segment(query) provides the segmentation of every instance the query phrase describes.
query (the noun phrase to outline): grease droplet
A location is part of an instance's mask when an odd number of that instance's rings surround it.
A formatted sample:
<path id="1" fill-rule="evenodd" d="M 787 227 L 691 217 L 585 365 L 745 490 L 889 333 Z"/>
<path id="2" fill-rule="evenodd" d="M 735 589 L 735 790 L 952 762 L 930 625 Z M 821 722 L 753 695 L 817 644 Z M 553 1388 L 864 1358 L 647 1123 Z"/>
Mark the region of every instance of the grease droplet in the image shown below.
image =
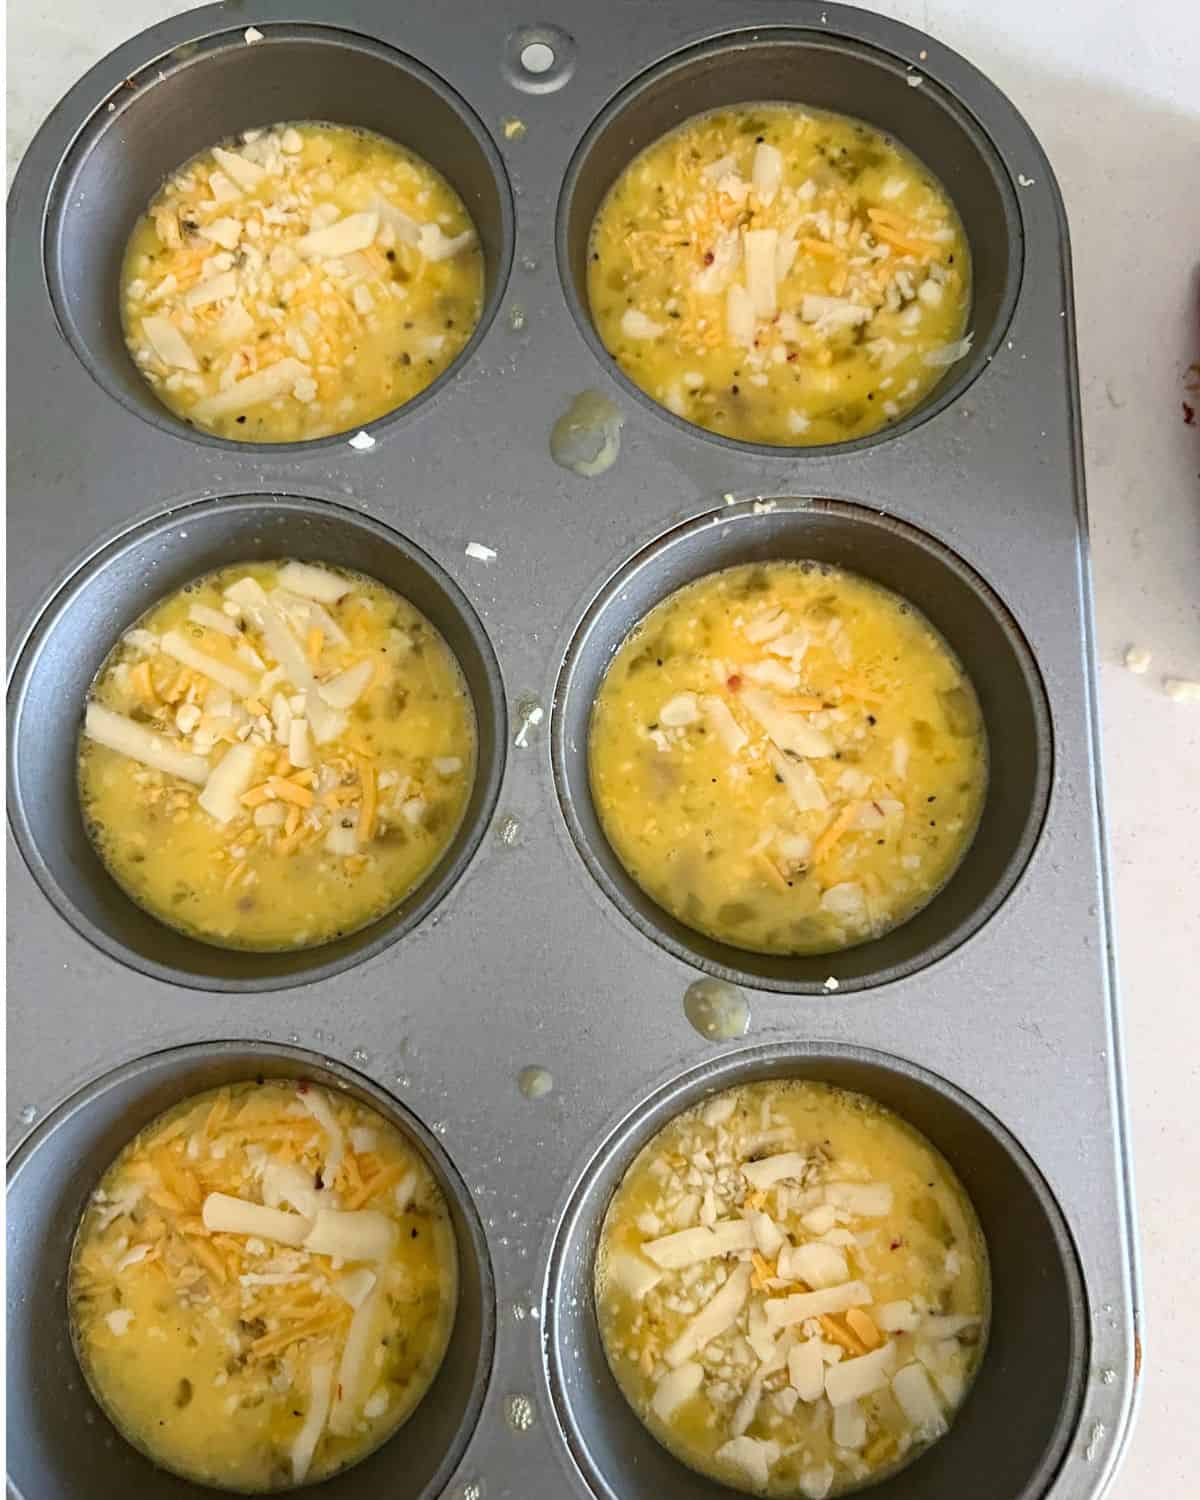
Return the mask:
<path id="1" fill-rule="evenodd" d="M 519 141 L 524 139 L 528 132 L 525 122 L 516 117 L 508 117 L 502 120 L 502 129 L 505 139 L 511 141 Z"/>
<path id="2" fill-rule="evenodd" d="M 1094 1461 L 1100 1449 L 1101 1444 L 1106 1434 L 1105 1425 L 1101 1422 L 1094 1422 L 1090 1430 L 1089 1437 L 1084 1456 L 1087 1461 Z"/>
<path id="3" fill-rule="evenodd" d="M 20 1121 L 24 1124 L 28 1125 L 33 1123 L 37 1117 L 37 1108 L 33 1105 L 27 1105 L 22 1107 L 19 1113 Z"/>
<path id="4" fill-rule="evenodd" d="M 457 1500 L 483 1500 L 485 1493 L 485 1488 L 482 1480 L 477 1478 L 464 1481 L 457 1491 Z"/>
<path id="5" fill-rule="evenodd" d="M 536 1413 L 532 1400 L 525 1394 L 517 1394 L 508 1397 L 505 1406 L 505 1413 L 510 1426 L 517 1432 L 522 1433 L 529 1431 L 535 1425 Z"/>
<path id="6" fill-rule="evenodd" d="M 299 1033 L 295 1032 L 288 1033 L 287 1040 L 290 1045 L 298 1045 L 301 1039 Z"/>
<path id="7" fill-rule="evenodd" d="M 447 1125 L 445 1121 L 434 1121 L 431 1127 L 434 1133 L 440 1137 L 445 1135 L 447 1131 Z"/>
<path id="8" fill-rule="evenodd" d="M 411 1086 L 411 1076 L 404 1074 L 400 1074 L 395 1077 L 394 1083 L 401 1088 L 407 1088 Z"/>
<path id="9" fill-rule="evenodd" d="M 369 1063 L 370 1059 L 370 1054 L 365 1048 L 357 1047 L 352 1051 L 351 1055 L 352 1061 L 360 1065 L 365 1065 Z"/>
<path id="10" fill-rule="evenodd" d="M 496 826 L 496 834 L 501 845 L 507 848 L 515 847 L 518 843 L 521 831 L 521 826 L 518 819 L 513 814 L 506 814 L 501 817 Z"/>
<path id="11" fill-rule="evenodd" d="M 537 1066 L 528 1066 L 522 1070 L 518 1076 L 518 1085 L 522 1094 L 529 1100 L 538 1100 L 549 1094 L 553 1089 L 554 1081 L 551 1073 L 547 1069 Z"/>
<path id="12" fill-rule="evenodd" d="M 1112 1385 L 1116 1379 L 1116 1371 L 1110 1367 L 1105 1367 L 1100 1370 L 1099 1374 L 1102 1384 L 1107 1385 Z"/>
<path id="13" fill-rule="evenodd" d="M 514 304 L 509 310 L 509 325 L 512 331 L 517 332 L 522 331 L 526 325 L 527 319 L 525 309 L 518 304 Z"/>
<path id="14" fill-rule="evenodd" d="M 562 467 L 583 477 L 596 477 L 612 467 L 620 452 L 620 432 L 625 420 L 619 408 L 599 392 L 589 390 L 577 395 L 567 409 L 555 422 L 550 434 L 550 452 L 553 459 Z"/>
<path id="15" fill-rule="evenodd" d="M 718 1041 L 735 1039 L 745 1035 L 749 1027 L 750 1011 L 748 1000 L 742 991 L 728 982 L 713 978 L 704 978 L 691 983 L 685 992 L 683 1005 L 686 1017 L 694 1029 L 709 1040 Z"/>

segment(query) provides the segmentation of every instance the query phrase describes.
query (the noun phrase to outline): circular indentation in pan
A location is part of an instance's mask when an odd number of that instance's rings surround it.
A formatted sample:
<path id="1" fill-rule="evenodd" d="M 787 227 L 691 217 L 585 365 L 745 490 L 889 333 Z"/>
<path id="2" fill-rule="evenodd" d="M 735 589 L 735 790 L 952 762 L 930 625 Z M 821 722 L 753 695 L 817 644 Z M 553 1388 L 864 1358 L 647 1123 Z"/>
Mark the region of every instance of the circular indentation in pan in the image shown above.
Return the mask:
<path id="1" fill-rule="evenodd" d="M 621 1119 L 589 1160 L 569 1200 L 552 1248 L 545 1291 L 545 1350 L 551 1403 L 571 1457 L 591 1493 L 602 1500 L 644 1500 L 675 1494 L 728 1500 L 730 1490 L 685 1468 L 652 1438 L 623 1398 L 607 1366 L 594 1314 L 593 1265 L 603 1218 L 616 1187 L 640 1148 L 675 1115 L 720 1088 L 774 1077 L 810 1078 L 865 1093 L 893 1110 L 928 1138 L 950 1162 L 974 1204 L 987 1241 L 992 1271 L 992 1320 L 988 1348 L 975 1383 L 950 1432 L 908 1468 L 869 1491 L 880 1500 L 943 1500 L 970 1494 L 973 1500 L 1039 1500 L 1061 1461 L 1078 1418 L 1087 1367 L 1087 1306 L 1079 1266 L 1063 1216 L 1033 1162 L 1001 1124 L 970 1098 L 939 1077 L 900 1059 L 864 1049 L 815 1043 L 774 1045 L 730 1054 L 665 1085 Z"/>
<path id="2" fill-rule="evenodd" d="M 557 685 L 551 747 L 556 781 L 569 830 L 592 874 L 623 913 L 644 932 L 679 957 L 723 978 L 771 990 L 820 993 L 829 974 L 837 976 L 841 993 L 904 977 L 956 948 L 993 914 L 1017 882 L 1040 832 L 1049 795 L 1052 749 L 1049 710 L 1038 670 L 1019 628 L 994 593 L 960 558 L 925 533 L 874 511 L 840 501 L 783 499 L 732 505 L 694 519 L 657 538 L 620 569 L 590 606 L 571 644 Z M 587 769 L 590 713 L 610 659 L 632 627 L 669 593 L 702 576 L 740 563 L 808 559 L 835 564 L 874 580 L 915 604 L 951 644 L 975 686 L 990 739 L 990 781 L 979 829 L 961 864 L 937 897 L 905 923 L 869 942 L 824 957 L 789 957 L 755 954 L 708 938 L 672 918 L 633 882 L 604 836 L 592 801 Z"/>
<path id="3" fill-rule="evenodd" d="M 7 1280 L 8 1479 L 17 1500 L 77 1500 L 84 1496 L 138 1496 L 140 1500 L 177 1500 L 214 1495 L 214 1490 L 163 1472 L 117 1434 L 93 1399 L 75 1360 L 69 1333 L 66 1280 L 73 1238 L 89 1196 L 119 1151 L 154 1117 L 193 1093 L 254 1078 L 304 1078 L 351 1095 L 392 1121 L 428 1165 L 445 1195 L 458 1243 L 460 1300 L 449 1348 L 433 1385 L 404 1427 L 359 1465 L 319 1485 L 327 1500 L 352 1500 L 384 1494 L 406 1500 L 439 1495 L 465 1449 L 479 1414 L 491 1369 L 495 1330 L 495 1292 L 486 1241 L 466 1187 L 438 1140 L 405 1108 L 359 1073 L 304 1050 L 263 1042 L 227 1042 L 177 1047 L 128 1063 L 72 1095 L 24 1142 L 10 1162 L 7 1195 Z"/>
<path id="4" fill-rule="evenodd" d="M 585 134 L 569 166 L 559 202 L 557 240 L 560 273 L 570 308 L 587 342 L 635 400 L 681 430 L 737 450 L 778 457 L 790 450 L 727 438 L 684 421 L 655 402 L 620 371 L 597 334 L 588 309 L 586 261 L 591 226 L 605 194 L 636 154 L 691 116 L 711 109 L 756 101 L 791 101 L 860 118 L 893 136 L 917 155 L 946 187 L 962 219 L 973 256 L 972 348 L 912 412 L 876 433 L 840 444 L 806 448 L 805 454 L 850 453 L 910 430 L 956 400 L 983 370 L 1005 334 L 1019 290 L 1024 249 L 1020 215 L 1013 187 L 996 151 L 972 114 L 947 90 L 924 74 L 919 88 L 910 86 L 911 71 L 897 57 L 853 39 L 812 32 L 772 30 L 732 35 L 679 54 L 637 78 L 608 104 Z"/>
<path id="5" fill-rule="evenodd" d="M 544 22 L 520 27 L 510 33 L 505 42 L 502 66 L 505 76 L 513 86 L 528 94 L 543 94 L 557 91 L 569 80 L 575 68 L 576 50 L 573 38 L 559 27 Z"/>
<path id="6" fill-rule="evenodd" d="M 56 907 L 83 935 L 112 956 L 154 977 L 209 990 L 264 990 L 322 979 L 377 953 L 417 925 L 462 875 L 487 827 L 498 794 L 506 741 L 506 710 L 498 665 L 480 621 L 461 590 L 429 556 L 390 528 L 335 504 L 290 497 L 238 496 L 178 507 L 120 536 L 71 574 L 39 617 L 21 653 L 9 692 L 9 813 L 14 833 L 32 873 Z M 116 641 L 147 608 L 200 574 L 241 561 L 282 557 L 325 562 L 367 573 L 411 601 L 441 632 L 460 664 L 474 703 L 479 744 L 475 784 L 458 834 L 423 882 L 393 910 L 357 933 L 316 948 L 296 952 L 250 953 L 214 947 L 171 930 L 135 904 L 110 877 L 85 833 L 76 790 L 76 747 L 82 709 L 90 683 Z"/>
<path id="7" fill-rule="evenodd" d="M 111 113 L 102 104 L 77 137 L 58 169 L 47 206 L 44 249 L 51 298 L 62 330 L 89 372 L 108 393 L 160 429 L 216 446 L 243 451 L 247 446 L 208 434 L 177 419 L 160 403 L 139 373 L 125 345 L 119 307 L 120 267 L 132 226 L 164 179 L 194 155 L 237 132 L 286 120 L 321 120 L 371 130 L 411 149 L 435 167 L 460 194 L 478 230 L 485 260 L 485 299 L 480 324 L 460 355 L 432 386 L 370 427 L 377 432 L 417 410 L 462 369 L 482 339 L 501 302 L 514 251 L 511 195 L 500 157 L 479 118 L 439 77 L 411 58 L 360 35 L 321 26 L 271 26 L 264 41 L 247 46 L 241 30 L 221 32 L 154 63 Z M 342 434 L 306 443 L 253 445 L 259 450 L 297 452 L 346 441 Z"/>

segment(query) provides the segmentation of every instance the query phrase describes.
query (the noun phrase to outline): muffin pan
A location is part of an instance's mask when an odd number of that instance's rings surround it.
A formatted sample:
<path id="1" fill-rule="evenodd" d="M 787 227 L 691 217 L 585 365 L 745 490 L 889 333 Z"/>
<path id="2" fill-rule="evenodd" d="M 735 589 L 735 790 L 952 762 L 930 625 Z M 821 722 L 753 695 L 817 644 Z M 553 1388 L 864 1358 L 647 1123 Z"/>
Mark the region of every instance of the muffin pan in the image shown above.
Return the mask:
<path id="1" fill-rule="evenodd" d="M 607 1197 L 638 1146 L 675 1110 L 725 1083 L 791 1071 L 872 1092 L 930 1136 L 965 1182 L 988 1234 L 995 1270 L 995 1325 L 980 1379 L 950 1436 L 876 1495 L 1078 1500 L 1100 1495 L 1124 1446 L 1139 1384 L 1140 1313 L 1099 774 L 1092 629 L 1067 227 L 1049 164 L 1014 107 L 968 64 L 925 35 L 858 10 L 807 3 L 594 7 L 563 0 L 551 25 L 513 0 L 483 6 L 268 0 L 193 11 L 153 28 L 101 61 L 64 99 L 32 143 L 10 195 L 10 827 L 9 1487 L 20 1500 L 209 1494 L 153 1468 L 113 1431 L 86 1391 L 70 1352 L 63 1281 L 70 1237 L 86 1194 L 129 1134 L 183 1093 L 257 1073 L 313 1076 L 390 1112 L 434 1167 L 456 1214 L 465 1287 L 451 1358 L 411 1423 L 369 1460 L 323 1487 L 330 1496 L 657 1500 L 726 1493 L 678 1466 L 635 1423 L 604 1366 L 590 1304 L 590 1259 Z M 586 785 L 586 719 L 603 666 L 631 624 L 676 585 L 722 565 L 772 555 L 837 561 L 908 595 L 946 635 L 972 674 L 989 725 L 994 780 L 971 854 L 928 909 L 884 939 L 824 960 L 756 960 L 676 926 L 632 887 L 599 832 Z M 91 854 L 74 801 L 74 739 L 85 687 L 116 637 L 154 599 L 221 562 L 283 553 L 360 567 L 414 599 L 459 654 L 480 720 L 480 773 L 462 832 L 437 869 L 397 912 L 342 944 L 294 955 L 231 954 L 172 935 L 128 903 Z M 694 111 L 760 97 L 794 99 L 860 116 L 902 138 L 950 188 L 972 241 L 976 282 L 972 350 L 918 409 L 882 433 L 834 448 L 766 449 L 701 432 L 648 401 L 619 374 L 594 335 L 581 294 L 586 229 L 597 202 L 637 149 Z M 156 405 L 120 340 L 115 281 L 125 232 L 163 173 L 221 135 L 288 117 L 324 117 L 390 134 L 443 170 L 474 214 L 487 259 L 487 307 L 474 339 L 438 383 L 357 439 L 249 449 L 190 430 Z M 550 427 L 585 390 L 617 403 L 624 421 L 616 464 L 586 479 L 551 460 Z M 753 1017 L 745 1040 L 711 1046 L 684 1019 L 683 993 L 704 972 L 740 983 Z M 553 1091 L 528 1099 L 517 1079 L 532 1064 L 553 1074 Z"/>

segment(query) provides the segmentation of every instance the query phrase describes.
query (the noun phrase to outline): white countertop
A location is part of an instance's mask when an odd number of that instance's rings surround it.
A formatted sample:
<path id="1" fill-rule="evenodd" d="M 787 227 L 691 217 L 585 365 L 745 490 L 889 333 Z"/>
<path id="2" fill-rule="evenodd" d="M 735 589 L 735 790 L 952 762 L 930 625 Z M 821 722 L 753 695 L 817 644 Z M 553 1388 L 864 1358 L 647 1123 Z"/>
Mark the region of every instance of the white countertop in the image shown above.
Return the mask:
<path id="1" fill-rule="evenodd" d="M 1200 1262 L 1200 1132 L 1195 1101 L 1200 1090 L 1200 704 L 1173 703 L 1162 690 L 1164 675 L 1200 679 L 1200 395 L 1195 428 L 1183 424 L 1184 372 L 1200 353 L 1200 8 L 1193 0 L 1009 0 L 1002 6 L 964 0 L 878 0 L 873 8 L 930 32 L 988 73 L 1027 117 L 1053 162 L 1066 199 L 1073 239 L 1087 468 L 1098 621 L 1105 763 L 1148 1317 L 1142 1413 L 1110 1500 L 1171 1500 L 1196 1493 L 1200 1468 L 1200 1426 L 1191 1404 L 1200 1371 L 1195 1325 Z M 54 6 L 14 5 L 9 12 L 9 172 L 55 100 L 101 55 L 148 24 L 191 7 L 171 0 L 58 0 Z M 1135 677 L 1121 663 L 1130 643 L 1154 653 L 1149 673 Z M 553 0 L 544 0 L 530 19 L 553 19 Z"/>

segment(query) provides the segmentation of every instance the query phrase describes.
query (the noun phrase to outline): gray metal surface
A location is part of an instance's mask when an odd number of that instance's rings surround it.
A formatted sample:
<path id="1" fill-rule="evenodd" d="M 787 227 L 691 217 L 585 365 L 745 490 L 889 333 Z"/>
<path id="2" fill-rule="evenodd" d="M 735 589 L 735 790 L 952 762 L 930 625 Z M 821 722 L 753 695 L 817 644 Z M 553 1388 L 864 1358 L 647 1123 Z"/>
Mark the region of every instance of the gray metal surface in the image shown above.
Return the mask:
<path id="1" fill-rule="evenodd" d="M 510 0 L 484 5 L 269 0 L 187 13 L 117 50 L 71 92 L 32 143 L 10 198 L 10 625 L 14 655 L 41 607 L 77 562 L 132 526 L 183 502 L 224 495 L 289 494 L 364 509 L 444 566 L 478 612 L 500 664 L 510 709 L 533 696 L 548 709 L 570 643 L 604 582 L 658 535 L 735 497 L 832 496 L 899 517 L 949 547 L 994 590 L 1030 645 L 1049 704 L 1054 749 L 1047 817 L 1013 893 L 979 930 L 936 962 L 881 986 L 829 997 L 750 988 L 753 1024 L 747 1043 L 712 1049 L 685 1023 L 681 996 L 697 969 L 627 920 L 579 856 L 556 795 L 546 723 L 507 750 L 496 820 L 516 820 L 515 839 L 487 833 L 463 876 L 429 916 L 393 946 L 321 982 L 268 993 L 209 993 L 148 977 L 91 945 L 47 900 L 9 839 L 11 1144 L 32 1132 L 28 1160 L 78 1147 L 36 1118 L 113 1067 L 165 1047 L 208 1039 L 287 1039 L 358 1067 L 396 1095 L 433 1131 L 470 1187 L 487 1233 L 499 1304 L 495 1361 L 485 1407 L 449 1489 L 482 1477 L 487 1495 L 536 1500 L 590 1494 L 560 1429 L 562 1348 L 547 1358 L 542 1329 L 573 1335 L 543 1308 L 551 1248 L 601 1145 L 647 1098 L 708 1059 L 766 1042 L 876 1049 L 944 1078 L 1012 1133 L 1061 1207 L 1082 1274 L 1087 1354 L 1074 1386 L 1079 1408 L 1048 1496 L 1061 1500 L 1098 1496 L 1122 1449 L 1136 1395 L 1140 1321 L 1098 772 L 1090 605 L 1067 229 L 1050 167 L 1026 125 L 993 86 L 930 38 L 864 13 L 802 2 L 558 3 L 554 18 L 570 42 Z M 414 411 L 379 426 L 372 451 L 331 443 L 305 451 L 237 449 L 197 441 L 150 422 L 101 388 L 59 332 L 48 293 L 42 222 L 57 164 L 92 114 L 171 83 L 175 48 L 255 23 L 270 49 L 273 20 L 341 26 L 412 54 L 448 84 L 480 118 L 502 154 L 516 208 L 515 255 L 497 316 L 459 370 Z M 642 70 L 696 42 L 758 25 L 861 38 L 950 94 L 993 145 L 1019 213 L 1023 262 L 1011 318 L 974 383 L 947 382 L 929 419 L 847 451 L 764 452 L 709 439 L 635 398 L 580 332 L 556 257 L 556 210 L 566 171 L 590 123 Z M 611 396 L 625 412 L 621 457 L 607 474 L 588 481 L 553 465 L 548 430 L 574 394 L 591 387 Z M 521 28 L 552 42 L 567 65 L 537 79 L 520 72 Z M 535 1103 L 518 1092 L 515 1075 L 529 1062 L 552 1069 L 556 1089 Z M 533 1399 L 534 1425 L 517 1432 L 505 1414 L 512 1395 Z M 1028 1420 L 1011 1393 L 988 1416 L 1000 1428 Z M 29 1287 L 9 1283 L 9 1318 L 31 1318 Z M 14 1235 L 45 1206 L 13 1192 Z M 846 107 L 882 125 L 883 90 Z M 996 1315 L 1019 1320 L 1029 1310 L 1014 1287 Z M 697 1494 L 696 1480 L 672 1470 L 670 1495 Z M 497 550 L 490 565 L 464 555 L 470 540 Z M 26 1483 L 25 1500 L 55 1500 L 63 1492 Z M 664 1488 L 646 1472 L 626 1500 Z M 528 126 L 521 140 L 504 136 L 509 117 Z M 65 1338 L 65 1315 L 39 1337 Z"/>

